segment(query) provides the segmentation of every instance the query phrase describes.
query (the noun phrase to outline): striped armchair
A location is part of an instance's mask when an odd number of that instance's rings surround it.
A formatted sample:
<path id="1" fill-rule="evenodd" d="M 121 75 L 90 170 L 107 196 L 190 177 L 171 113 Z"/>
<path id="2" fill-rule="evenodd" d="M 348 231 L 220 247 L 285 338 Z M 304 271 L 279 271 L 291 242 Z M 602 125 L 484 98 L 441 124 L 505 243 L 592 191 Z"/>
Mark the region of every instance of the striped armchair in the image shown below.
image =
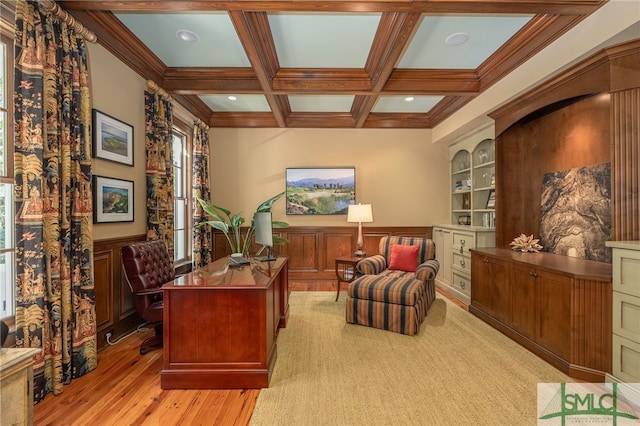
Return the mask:
<path id="1" fill-rule="evenodd" d="M 388 236 L 381 239 L 379 245 L 379 254 L 365 258 L 358 263 L 357 268 L 361 276 L 349 284 L 347 295 L 346 320 L 350 323 L 364 325 L 409 335 L 416 334 L 427 313 L 429 307 L 435 299 L 435 277 L 440 266 L 435 257 L 435 244 L 431 239 L 414 237 Z M 398 245 L 403 247 L 393 247 Z"/>

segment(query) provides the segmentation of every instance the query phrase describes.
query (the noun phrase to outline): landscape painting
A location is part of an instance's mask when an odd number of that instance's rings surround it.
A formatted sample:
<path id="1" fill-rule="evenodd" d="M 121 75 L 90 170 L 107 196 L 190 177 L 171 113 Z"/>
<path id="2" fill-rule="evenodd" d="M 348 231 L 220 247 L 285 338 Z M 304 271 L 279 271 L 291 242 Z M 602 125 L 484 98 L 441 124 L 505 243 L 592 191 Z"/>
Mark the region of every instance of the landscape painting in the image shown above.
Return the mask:
<path id="1" fill-rule="evenodd" d="M 123 222 L 133 221 L 133 200 L 134 198 L 132 181 L 116 179 L 99 176 L 93 176 L 93 181 L 94 187 L 93 191 L 94 195 L 94 223 Z"/>
<path id="2" fill-rule="evenodd" d="M 133 127 L 128 124 L 95 109 L 93 111 L 93 153 L 94 157 L 117 162 L 133 166 Z"/>
<path id="3" fill-rule="evenodd" d="M 346 215 L 349 205 L 355 204 L 355 168 L 351 167 L 344 168 L 286 168 L 286 215 Z"/>

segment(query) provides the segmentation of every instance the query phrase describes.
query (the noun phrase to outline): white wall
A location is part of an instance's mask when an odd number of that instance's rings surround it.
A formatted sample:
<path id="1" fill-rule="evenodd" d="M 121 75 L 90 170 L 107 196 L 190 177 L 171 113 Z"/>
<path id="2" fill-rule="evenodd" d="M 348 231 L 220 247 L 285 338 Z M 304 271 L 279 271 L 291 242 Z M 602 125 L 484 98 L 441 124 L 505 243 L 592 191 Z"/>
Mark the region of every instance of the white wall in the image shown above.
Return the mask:
<path id="1" fill-rule="evenodd" d="M 210 165 L 211 192 L 214 203 L 240 213 L 247 219 L 251 216 L 258 204 L 285 189 L 285 169 L 296 167 L 356 167 L 356 202 L 373 204 L 374 226 L 427 226 L 448 220 L 448 149 L 444 146 L 432 144 L 430 130 L 346 129 L 215 129 L 210 130 L 212 159 Z M 273 211 L 274 219 L 286 221 L 292 226 L 348 226 L 345 216 L 309 216 L 285 215 L 284 200 L 276 202 Z"/>
<path id="2" fill-rule="evenodd" d="M 133 149 L 134 153 L 134 167 L 100 159 L 94 159 L 93 170 L 94 175 L 134 181 L 134 223 L 117 223 L 95 224 L 93 228 L 94 239 L 98 240 L 146 233 L 145 157 L 144 92 L 146 88 L 146 81 L 125 65 L 99 44 L 87 43 L 90 72 L 93 108 L 116 118 L 134 127 Z"/>

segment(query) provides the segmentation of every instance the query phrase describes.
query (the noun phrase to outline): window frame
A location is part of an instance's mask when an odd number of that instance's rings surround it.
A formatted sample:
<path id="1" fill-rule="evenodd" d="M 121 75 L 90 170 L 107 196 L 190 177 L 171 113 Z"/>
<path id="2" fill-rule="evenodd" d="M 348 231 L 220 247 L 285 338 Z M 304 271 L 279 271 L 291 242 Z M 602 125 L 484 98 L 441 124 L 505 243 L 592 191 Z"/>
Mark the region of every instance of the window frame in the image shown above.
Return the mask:
<path id="1" fill-rule="evenodd" d="M 178 178 L 176 165 L 174 160 L 173 168 L 174 174 L 174 204 L 175 208 L 182 203 L 184 207 L 184 228 L 179 228 L 177 221 L 179 218 L 178 211 L 174 212 L 174 258 L 175 266 L 178 267 L 192 263 L 193 257 L 193 244 L 192 231 L 193 225 L 192 184 L 192 131 L 187 124 L 174 117 L 172 133 L 172 140 L 177 136 L 183 140 L 182 165 L 182 174 L 181 179 Z M 181 258 L 176 258 L 177 253 L 179 253 L 178 244 L 183 244 L 183 249 L 185 256 Z M 177 182 L 182 182 L 182 196 L 178 196 Z M 176 238 L 178 230 L 184 230 L 184 238 L 180 239 Z"/>
<path id="2" fill-rule="evenodd" d="M 5 77 L 4 97 L 6 103 L 4 107 L 0 106 L 0 110 L 6 114 L 4 157 L 5 164 L 4 171 L 0 170 L 0 184 L 11 185 L 12 189 L 15 184 L 14 169 L 14 125 L 15 120 L 13 116 L 14 106 L 14 72 L 14 50 L 15 12 L 12 6 L 1 2 L 0 10 L 4 13 L 0 13 L 0 41 L 5 47 Z M 9 326 L 10 333 L 4 346 L 15 346 L 15 295 L 16 291 L 15 260 L 16 245 L 15 232 L 15 218 L 14 211 L 15 201 L 11 190 L 10 215 L 11 229 L 14 230 L 11 247 L 0 248 L 0 255 L 9 253 L 12 264 L 12 279 L 4 284 L 8 286 L 6 290 L 8 295 L 6 299 L 1 300 L 0 312 L 6 312 L 6 304 L 11 304 L 9 315 L 0 315 L 1 319 Z"/>

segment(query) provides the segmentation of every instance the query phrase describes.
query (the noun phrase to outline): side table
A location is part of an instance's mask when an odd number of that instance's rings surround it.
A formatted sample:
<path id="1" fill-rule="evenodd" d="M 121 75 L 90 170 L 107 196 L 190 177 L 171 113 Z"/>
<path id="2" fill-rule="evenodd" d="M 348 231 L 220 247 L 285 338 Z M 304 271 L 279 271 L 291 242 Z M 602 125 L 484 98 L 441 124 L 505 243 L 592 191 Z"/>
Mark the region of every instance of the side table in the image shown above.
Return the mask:
<path id="1" fill-rule="evenodd" d="M 341 286 L 341 282 L 349 283 L 353 281 L 357 276 L 356 266 L 359 261 L 363 259 L 363 257 L 358 257 L 351 255 L 335 258 L 335 271 L 337 279 L 337 288 L 336 301 L 338 300 Z"/>

